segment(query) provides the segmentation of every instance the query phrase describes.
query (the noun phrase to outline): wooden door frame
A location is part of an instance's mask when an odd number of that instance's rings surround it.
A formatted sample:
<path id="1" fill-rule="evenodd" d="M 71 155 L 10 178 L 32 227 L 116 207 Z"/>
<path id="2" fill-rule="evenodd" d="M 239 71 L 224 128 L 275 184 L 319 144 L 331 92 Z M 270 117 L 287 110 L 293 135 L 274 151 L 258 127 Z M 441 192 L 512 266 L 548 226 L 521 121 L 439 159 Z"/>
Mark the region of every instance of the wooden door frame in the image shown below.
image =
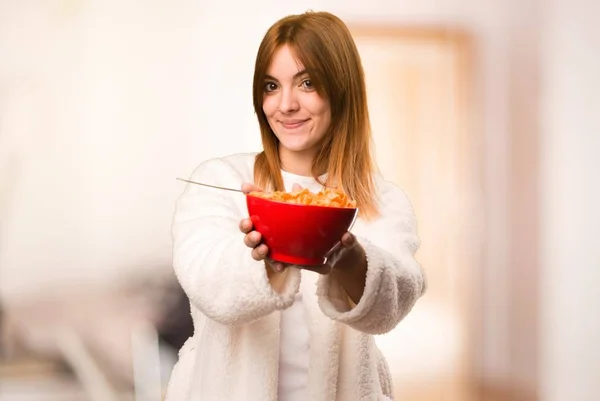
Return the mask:
<path id="1" fill-rule="evenodd" d="M 475 40 L 473 35 L 464 28 L 453 26 L 442 26 L 434 25 L 428 26 L 404 24 L 390 24 L 348 23 L 349 30 L 355 39 L 381 38 L 390 39 L 397 38 L 403 41 L 416 41 L 454 46 L 457 56 L 458 86 L 467 90 L 458 95 L 466 117 L 459 128 L 467 138 L 472 138 L 478 132 L 483 132 L 481 128 L 483 123 L 476 117 L 482 115 L 475 100 L 478 96 L 480 84 L 476 62 L 477 57 Z M 479 306 L 483 297 L 479 290 L 483 281 L 482 273 L 475 267 L 481 265 L 483 249 L 478 249 L 475 255 L 470 258 L 468 277 L 464 278 L 465 283 L 463 287 L 466 291 L 461 302 L 465 309 L 467 325 L 466 329 L 467 337 L 464 343 L 474 345 L 464 349 L 462 367 L 468 377 L 463 378 L 467 381 L 462 383 L 470 394 L 470 399 L 474 400 L 481 396 L 481 383 L 477 383 L 479 360 L 483 351 L 482 336 L 482 311 Z M 468 147 L 469 161 L 478 168 L 469 179 L 475 201 L 483 206 L 485 200 L 476 188 L 482 181 L 481 172 L 484 166 L 483 153 L 477 152 L 472 143 L 478 143 L 471 140 L 469 144 L 464 144 Z"/>

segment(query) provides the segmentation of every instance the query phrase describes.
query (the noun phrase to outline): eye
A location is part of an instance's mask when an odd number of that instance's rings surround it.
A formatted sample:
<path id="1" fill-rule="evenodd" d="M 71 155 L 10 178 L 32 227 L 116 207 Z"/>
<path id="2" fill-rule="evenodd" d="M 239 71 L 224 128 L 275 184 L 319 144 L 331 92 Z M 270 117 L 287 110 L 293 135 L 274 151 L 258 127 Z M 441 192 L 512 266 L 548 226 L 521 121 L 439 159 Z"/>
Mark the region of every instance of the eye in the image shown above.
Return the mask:
<path id="1" fill-rule="evenodd" d="M 315 89 L 313 85 L 311 80 L 310 79 L 306 79 L 302 81 L 301 85 L 304 89 L 309 90 L 313 90 Z"/>
<path id="2" fill-rule="evenodd" d="M 266 82 L 264 88 L 265 92 L 271 92 L 277 90 L 278 87 L 276 83 L 272 82 Z"/>

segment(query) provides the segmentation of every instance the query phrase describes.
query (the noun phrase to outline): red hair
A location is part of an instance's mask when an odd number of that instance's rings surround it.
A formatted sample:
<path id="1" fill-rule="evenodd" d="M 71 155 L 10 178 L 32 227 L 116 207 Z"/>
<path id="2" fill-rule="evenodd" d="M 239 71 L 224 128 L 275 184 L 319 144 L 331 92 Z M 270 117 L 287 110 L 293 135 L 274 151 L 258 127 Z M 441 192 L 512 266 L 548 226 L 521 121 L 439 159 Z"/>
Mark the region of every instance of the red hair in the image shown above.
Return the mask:
<path id="1" fill-rule="evenodd" d="M 278 21 L 268 30 L 259 47 L 255 64 L 253 84 L 253 104 L 259 123 L 264 151 L 256 156 L 254 167 L 255 183 L 262 188 L 281 191 L 285 190 L 281 173 L 281 165 L 278 149 L 279 142 L 272 130 L 263 111 L 264 85 L 267 72 L 275 52 L 284 45 L 288 46 L 307 71 L 318 94 L 330 102 L 332 121 L 324 140 L 321 150 L 313 162 L 312 173 L 316 179 L 324 172 L 328 173 L 327 181 L 322 184 L 339 188 L 356 201 L 361 217 L 372 217 L 378 214 L 375 198 L 374 177 L 375 164 L 371 152 L 371 131 L 368 111 L 365 80 L 361 60 L 354 41 L 348 28 L 338 17 L 326 12 L 308 12 L 303 14 L 288 16 Z"/>

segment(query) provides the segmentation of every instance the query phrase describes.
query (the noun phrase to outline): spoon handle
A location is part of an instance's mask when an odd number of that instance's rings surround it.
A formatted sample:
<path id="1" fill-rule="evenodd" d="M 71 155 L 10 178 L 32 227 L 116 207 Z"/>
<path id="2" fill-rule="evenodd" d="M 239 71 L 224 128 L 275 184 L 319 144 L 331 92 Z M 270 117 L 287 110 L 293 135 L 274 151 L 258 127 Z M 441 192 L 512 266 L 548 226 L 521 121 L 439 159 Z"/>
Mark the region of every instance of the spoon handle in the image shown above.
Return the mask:
<path id="1" fill-rule="evenodd" d="M 177 180 L 186 182 L 194 184 L 212 188 L 237 192 L 243 193 L 243 191 L 239 189 L 228 188 L 202 183 L 197 182 L 181 178 L 176 178 Z"/>

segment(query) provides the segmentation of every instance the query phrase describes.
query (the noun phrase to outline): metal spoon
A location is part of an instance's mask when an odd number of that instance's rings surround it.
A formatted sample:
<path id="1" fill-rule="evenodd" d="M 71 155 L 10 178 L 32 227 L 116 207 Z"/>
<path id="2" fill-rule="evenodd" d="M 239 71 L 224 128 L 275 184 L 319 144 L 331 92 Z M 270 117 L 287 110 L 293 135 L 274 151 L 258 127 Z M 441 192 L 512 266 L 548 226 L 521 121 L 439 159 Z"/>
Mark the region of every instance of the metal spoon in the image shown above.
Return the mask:
<path id="1" fill-rule="evenodd" d="M 243 193 L 242 189 L 237 189 L 229 188 L 218 186 L 202 183 L 197 182 L 181 178 L 176 178 L 177 180 L 186 182 L 194 184 L 217 189 L 226 190 L 230 191 Z"/>

